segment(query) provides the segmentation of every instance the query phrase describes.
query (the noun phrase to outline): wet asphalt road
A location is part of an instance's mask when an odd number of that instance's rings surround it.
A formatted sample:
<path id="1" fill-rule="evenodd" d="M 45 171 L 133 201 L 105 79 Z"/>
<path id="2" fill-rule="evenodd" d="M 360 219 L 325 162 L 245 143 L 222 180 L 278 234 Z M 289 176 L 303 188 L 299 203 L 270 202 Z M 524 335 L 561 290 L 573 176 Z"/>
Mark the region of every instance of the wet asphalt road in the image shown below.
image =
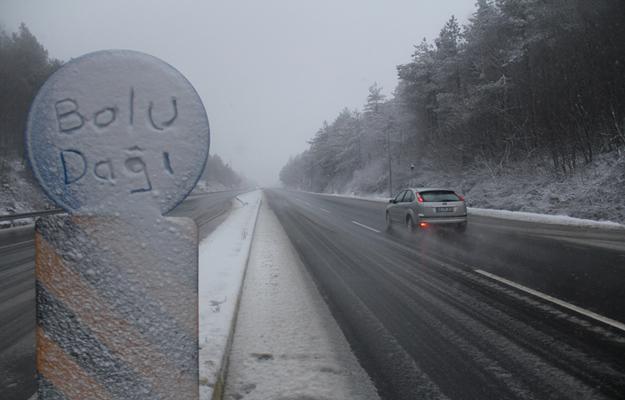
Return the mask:
<path id="1" fill-rule="evenodd" d="M 363 366 L 373 380 L 383 399 L 625 399 L 625 333 L 617 324 L 625 321 L 625 232 L 510 221 L 502 219 L 470 216 L 469 227 L 463 235 L 437 230 L 408 235 L 401 225 L 386 233 L 383 203 L 278 190 L 266 191 L 268 202 L 279 218 Z M 609 318 L 617 327 L 570 309 L 569 305 Z M 522 289 L 528 288 L 553 297 L 545 299 Z M 524 287 L 512 287 L 510 282 Z"/>
<path id="2" fill-rule="evenodd" d="M 0 230 L 0 400 L 24 400 L 29 398 L 36 389 L 34 377 L 35 369 L 35 340 L 34 336 L 35 320 L 34 253 L 34 236 L 33 225 Z M 190 196 L 169 215 L 174 216 L 184 216 L 193 218 L 198 225 L 200 238 L 206 237 L 226 217 L 231 201 L 241 191 L 228 191 L 202 195 Z"/>

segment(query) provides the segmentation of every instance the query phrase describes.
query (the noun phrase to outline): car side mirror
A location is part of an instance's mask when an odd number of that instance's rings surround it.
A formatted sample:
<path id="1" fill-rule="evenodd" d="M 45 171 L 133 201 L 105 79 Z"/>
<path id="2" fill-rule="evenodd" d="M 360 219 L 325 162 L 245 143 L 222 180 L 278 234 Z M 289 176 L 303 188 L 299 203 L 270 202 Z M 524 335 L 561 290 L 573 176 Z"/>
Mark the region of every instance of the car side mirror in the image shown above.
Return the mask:
<path id="1" fill-rule="evenodd" d="M 394 204 L 396 203 L 395 199 L 391 199 L 390 198 L 389 203 Z"/>

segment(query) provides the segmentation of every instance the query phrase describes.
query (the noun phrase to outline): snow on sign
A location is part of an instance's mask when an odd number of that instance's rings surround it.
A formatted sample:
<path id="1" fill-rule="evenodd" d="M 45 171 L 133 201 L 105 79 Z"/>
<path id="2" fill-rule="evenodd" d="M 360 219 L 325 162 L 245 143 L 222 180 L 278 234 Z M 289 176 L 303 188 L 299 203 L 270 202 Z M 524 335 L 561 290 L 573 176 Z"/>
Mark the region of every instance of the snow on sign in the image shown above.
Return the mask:
<path id="1" fill-rule="evenodd" d="M 203 171 L 209 148 L 209 126 L 203 105 L 190 83 L 171 66 L 147 54 L 117 50 L 92 53 L 67 63 L 47 81 L 38 94 L 30 111 L 26 135 L 28 152 L 35 176 L 50 198 L 69 212 L 68 216 L 41 217 L 36 226 L 37 354 L 38 399 L 198 400 L 199 394 L 198 361 L 198 253 L 197 228 L 192 219 L 162 217 L 186 197 Z"/>
<path id="2" fill-rule="evenodd" d="M 162 214 L 172 209 L 192 190 L 204 169 L 209 147 L 209 125 L 203 104 L 191 84 L 174 68 L 162 61 L 146 54 L 131 51 L 115 50 L 91 53 L 68 62 L 46 82 L 34 100 L 28 119 L 26 139 L 29 158 L 35 175 L 48 196 L 68 211 L 130 213 L 136 208 L 157 207 Z"/>

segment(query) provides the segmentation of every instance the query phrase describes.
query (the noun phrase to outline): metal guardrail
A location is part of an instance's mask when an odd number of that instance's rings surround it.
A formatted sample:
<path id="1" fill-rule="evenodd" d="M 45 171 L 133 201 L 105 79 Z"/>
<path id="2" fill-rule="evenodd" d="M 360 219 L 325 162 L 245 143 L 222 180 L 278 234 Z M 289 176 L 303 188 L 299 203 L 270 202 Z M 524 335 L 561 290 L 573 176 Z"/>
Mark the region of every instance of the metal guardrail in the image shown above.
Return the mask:
<path id="1" fill-rule="evenodd" d="M 28 213 L 24 213 L 7 215 L 0 215 L 0 222 L 9 221 L 13 222 L 17 220 L 30 218 L 34 218 L 42 216 L 64 213 L 65 211 L 57 208 L 57 209 L 46 210 L 42 211 L 37 211 Z"/>
<path id="2" fill-rule="evenodd" d="M 29 212 L 30 213 L 24 213 L 4 215 L 0 215 L 0 222 L 9 221 L 13 222 L 17 220 L 40 217 L 43 216 L 65 213 L 65 210 L 58 208 L 55 209 Z M 225 190 L 223 191 L 219 191 L 202 193 L 198 193 L 190 194 L 188 198 L 198 197 L 232 191 L 236 190 Z M 218 215 L 214 217 L 218 217 Z"/>

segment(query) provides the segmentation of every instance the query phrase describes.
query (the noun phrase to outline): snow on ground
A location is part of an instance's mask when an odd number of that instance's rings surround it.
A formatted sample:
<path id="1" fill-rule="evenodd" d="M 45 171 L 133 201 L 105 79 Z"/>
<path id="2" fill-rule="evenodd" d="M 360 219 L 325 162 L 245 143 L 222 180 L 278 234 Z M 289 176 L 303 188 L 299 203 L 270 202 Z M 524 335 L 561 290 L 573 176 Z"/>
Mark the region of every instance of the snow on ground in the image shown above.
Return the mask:
<path id="1" fill-rule="evenodd" d="M 276 217 L 269 207 L 262 204 L 251 251 L 229 364 L 226 382 L 225 400 L 306 399 L 378 399 L 377 393 L 367 374 L 362 370 L 343 335 Z"/>
<path id="2" fill-rule="evenodd" d="M 566 175 L 554 173 L 551 166 L 543 161 L 533 159 L 517 162 L 499 173 L 491 174 L 482 169 L 468 172 L 462 175 L 450 174 L 446 177 L 431 177 L 426 183 L 436 182 L 442 185 L 454 187 L 464 192 L 472 207 L 491 209 L 500 209 L 552 215 L 563 215 L 597 221 L 599 220 L 625 223 L 625 156 L 615 152 L 602 154 L 597 154 L 589 165 L 580 165 L 577 170 Z"/>
<path id="3" fill-rule="evenodd" d="M 468 208 L 469 215 L 474 215 L 514 220 L 529 222 L 563 225 L 570 225 L 584 227 L 625 230 L 625 225 L 609 221 L 599 221 L 577 218 L 561 215 L 550 215 L 525 212 L 476 208 Z"/>
<path id="4" fill-rule="evenodd" d="M 255 191 L 238 196 L 242 202 L 235 201 L 230 215 L 216 230 L 199 244 L 199 290 L 200 394 L 201 400 L 211 400 L 216 384 L 220 384 L 222 369 L 227 353 L 236 316 L 238 302 L 261 199 L 261 191 Z"/>
<path id="5" fill-rule="evenodd" d="M 625 153 L 618 151 L 596 154 L 590 164 L 579 164 L 575 171 L 555 172 L 549 159 L 539 155 L 501 165 L 480 164 L 463 168 L 449 164 L 438 164 L 424 159 L 413 172 L 406 171 L 407 165 L 394 167 L 394 182 L 397 187 L 448 187 L 460 191 L 467 199 L 471 207 L 488 209 L 516 211 L 553 215 L 563 215 L 597 221 L 614 221 L 625 225 Z M 356 172 L 352 181 L 345 184 L 333 182 L 326 187 L 325 191 L 370 198 L 384 198 L 388 196 L 387 187 L 386 168 L 373 166 L 365 171 Z"/>
<path id="6" fill-rule="evenodd" d="M 1 187 L 0 188 L 0 215 L 32 212 L 36 210 L 42 210 L 53 207 L 41 190 L 34 181 L 24 162 L 16 160 L 5 160 L 6 165 L 4 175 L 0 176 Z"/>

